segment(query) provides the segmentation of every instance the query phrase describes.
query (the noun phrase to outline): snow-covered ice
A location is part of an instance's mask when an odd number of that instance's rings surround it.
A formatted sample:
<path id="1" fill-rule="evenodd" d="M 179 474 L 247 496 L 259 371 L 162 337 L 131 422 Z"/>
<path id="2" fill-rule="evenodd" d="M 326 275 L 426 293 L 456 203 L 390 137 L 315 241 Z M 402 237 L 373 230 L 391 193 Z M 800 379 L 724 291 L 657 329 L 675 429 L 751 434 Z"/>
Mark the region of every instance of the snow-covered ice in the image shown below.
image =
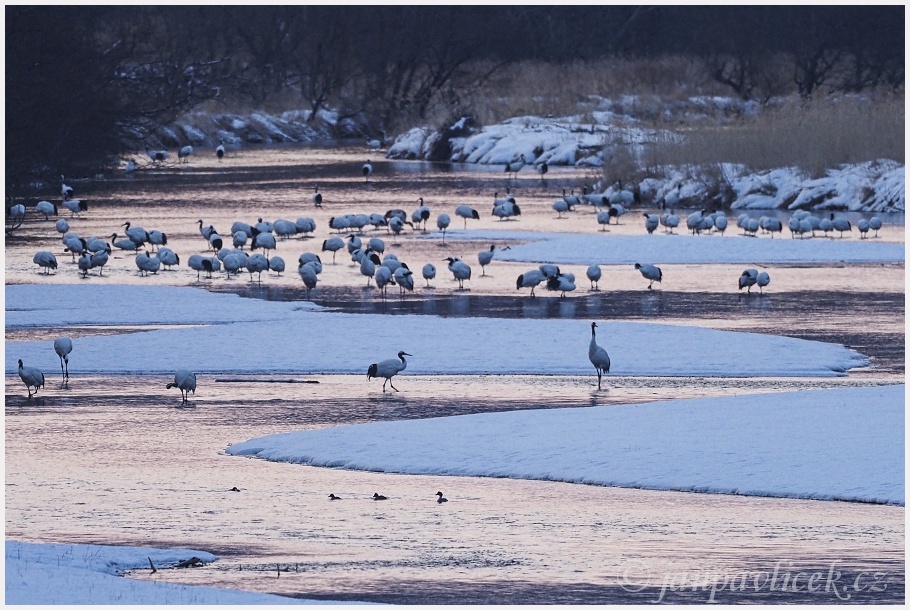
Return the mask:
<path id="1" fill-rule="evenodd" d="M 551 319 L 448 318 L 420 315 L 353 314 L 310 310 L 309 303 L 275 302 L 248 299 L 191 288 L 148 288 L 141 293 L 143 306 L 138 308 L 136 286 L 6 286 L 6 327 L 93 324 L 147 325 L 151 323 L 206 324 L 201 326 L 167 328 L 136 333 L 77 338 L 69 365 L 73 374 L 92 373 L 170 374 L 182 367 L 198 373 L 365 373 L 369 364 L 392 356 L 402 349 L 412 354 L 406 374 L 591 374 L 587 353 L 591 320 Z M 779 336 L 650 323 L 600 321 L 599 343 L 609 351 L 613 364 L 610 374 L 640 376 L 832 376 L 869 364 L 868 358 L 841 345 Z M 50 375 L 60 367 L 51 341 L 6 342 L 6 372 L 15 373 L 18 358 Z M 60 310 L 35 303 L 93 302 L 93 306 Z M 170 315 L 169 309 L 179 294 L 180 308 Z M 162 317 L 162 311 L 173 317 L 169 322 Z"/>
<path id="2" fill-rule="evenodd" d="M 485 230 L 449 231 L 448 239 L 488 241 L 499 240 L 526 242 L 496 253 L 499 260 L 536 263 L 575 264 L 633 264 L 637 262 L 660 264 L 704 264 L 849 263 L 884 263 L 905 261 L 904 244 L 841 239 L 792 239 L 787 235 L 781 239 L 739 237 L 733 234 L 692 236 L 685 234 L 684 218 L 680 235 L 624 235 Z M 424 239 L 442 239 L 442 233 L 437 231 L 427 235 Z M 728 233 L 736 233 L 735 219 L 731 218 Z"/>
<path id="3" fill-rule="evenodd" d="M 359 470 L 416 474 L 483 476 L 549 480 L 638 488 L 904 504 L 904 385 L 885 386 L 680 400 L 617 406 L 500 412 L 428 419 L 372 423 L 271 435 L 231 445 L 226 452 L 271 460 Z M 450 488 L 449 500 L 458 502 L 457 493 Z"/>
<path id="4" fill-rule="evenodd" d="M 149 569 L 150 557 L 157 569 L 172 567 L 181 561 L 196 557 L 207 563 L 218 559 L 213 555 L 199 550 L 76 544 L 41 544 L 7 540 L 5 559 L 5 604 L 119 605 L 252 604 L 317 604 L 350 603 L 307 600 L 267 594 L 160 582 L 138 581 L 120 576 L 127 571 L 134 569 Z"/>
<path id="5" fill-rule="evenodd" d="M 83 285 L 55 286 L 25 284 L 5 286 L 6 327 L 86 325 L 156 325 L 209 324 L 228 323 L 246 319 L 265 320 L 280 320 L 290 312 L 298 310 L 317 311 L 323 308 L 311 302 L 280 302 L 249 299 L 226 293 L 218 294 L 195 288 L 165 286 Z"/>

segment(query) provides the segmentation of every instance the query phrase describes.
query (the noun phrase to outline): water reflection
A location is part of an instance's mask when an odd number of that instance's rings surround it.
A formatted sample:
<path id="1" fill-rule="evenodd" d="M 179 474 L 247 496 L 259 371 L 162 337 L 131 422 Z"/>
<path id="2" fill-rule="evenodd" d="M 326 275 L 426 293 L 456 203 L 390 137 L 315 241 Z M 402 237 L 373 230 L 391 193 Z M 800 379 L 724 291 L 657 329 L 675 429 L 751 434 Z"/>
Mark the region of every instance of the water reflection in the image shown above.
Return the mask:
<path id="1" fill-rule="evenodd" d="M 520 304 L 521 308 L 521 314 L 523 318 L 536 319 L 541 319 L 549 317 L 547 310 L 547 302 L 545 299 L 536 297 L 528 297 L 527 299 L 523 299 Z"/>
<path id="2" fill-rule="evenodd" d="M 468 295 L 460 294 L 459 295 L 455 295 L 451 298 L 449 306 L 449 315 L 462 316 L 466 316 L 470 315 L 471 309 L 471 300 Z"/>
<path id="3" fill-rule="evenodd" d="M 575 317 L 576 307 L 576 301 L 573 299 L 569 300 L 561 300 L 558 304 L 558 317 L 563 318 L 573 319 Z"/>
<path id="4" fill-rule="evenodd" d="M 661 308 L 663 296 L 662 292 L 649 292 L 643 294 L 640 298 L 640 309 L 641 315 L 648 317 L 653 317 L 658 316 L 661 312 Z"/>
<path id="5" fill-rule="evenodd" d="M 747 293 L 738 295 L 738 302 L 740 310 L 749 314 L 766 314 L 774 309 L 774 296 L 767 294 L 749 294 Z"/>

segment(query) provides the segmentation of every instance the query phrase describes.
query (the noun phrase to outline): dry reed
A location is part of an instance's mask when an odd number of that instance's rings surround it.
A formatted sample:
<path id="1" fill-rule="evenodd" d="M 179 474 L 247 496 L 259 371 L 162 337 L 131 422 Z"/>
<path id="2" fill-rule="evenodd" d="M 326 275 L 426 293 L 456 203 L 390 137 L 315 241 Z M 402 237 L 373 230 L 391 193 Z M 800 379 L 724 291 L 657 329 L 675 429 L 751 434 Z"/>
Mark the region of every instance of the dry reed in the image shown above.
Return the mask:
<path id="1" fill-rule="evenodd" d="M 843 96 L 806 101 L 792 100 L 776 109 L 763 110 L 757 117 L 744 119 L 733 125 L 703 125 L 680 132 L 684 137 L 681 143 L 668 142 L 655 146 L 648 160 L 648 166 L 675 165 L 704 165 L 728 162 L 742 164 L 755 171 L 791 166 L 800 168 L 817 178 L 827 170 L 848 163 L 857 163 L 883 158 L 904 162 L 904 107 L 902 98 L 895 96 Z"/>

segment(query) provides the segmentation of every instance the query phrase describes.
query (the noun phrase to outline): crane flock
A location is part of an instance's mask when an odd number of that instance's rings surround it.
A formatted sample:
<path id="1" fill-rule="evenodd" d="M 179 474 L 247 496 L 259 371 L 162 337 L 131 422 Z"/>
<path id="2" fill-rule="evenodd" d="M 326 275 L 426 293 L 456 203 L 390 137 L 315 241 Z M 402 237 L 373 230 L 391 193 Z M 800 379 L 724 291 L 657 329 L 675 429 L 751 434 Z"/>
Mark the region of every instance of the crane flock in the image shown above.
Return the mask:
<path id="1" fill-rule="evenodd" d="M 198 219 L 199 232 L 213 256 L 191 255 L 186 265 L 197 273 L 197 281 L 212 279 L 213 274 L 223 270 L 229 279 L 246 269 L 252 281 L 261 281 L 263 272 L 281 273 L 286 268 L 282 257 L 272 255 L 280 242 L 296 237 L 307 238 L 318 229 L 314 219 L 302 216 L 293 222 L 284 218 L 269 223 L 260 216 L 254 224 L 237 220 L 230 228 L 228 241 L 212 225 Z M 417 205 L 410 214 L 404 209 L 391 209 L 383 213 L 352 213 L 330 217 L 329 229 L 339 233 L 323 240 L 322 252 L 332 252 L 332 263 L 337 264 L 337 253 L 347 245 L 350 256 L 369 286 L 375 283 L 384 297 L 388 285 L 398 285 L 400 297 L 414 289 L 413 275 L 407 264 L 393 258 L 389 263 L 378 258 L 387 248 L 383 240 L 372 236 L 365 247 L 359 236 L 369 226 L 398 236 L 407 227 L 425 232 L 433 213 L 422 197 L 417 197 Z M 62 217 L 54 225 L 60 234 L 64 253 L 70 253 L 83 279 L 95 268 L 100 278 L 114 251 L 132 252 L 139 276 L 154 275 L 180 266 L 180 256 L 168 247 L 168 234 L 158 229 L 147 230 L 128 221 L 121 224 L 123 239 L 115 230 L 108 239 L 79 236 Z M 575 211 L 576 206 L 591 206 L 602 232 L 620 219 L 637 200 L 636 194 L 620 184 L 599 194 L 583 186 L 580 195 L 562 188 L 562 196 L 551 205 L 560 218 Z M 787 222 L 792 238 L 833 237 L 835 231 L 840 238 L 854 229 L 848 220 L 831 212 L 821 217 L 800 209 Z M 567 273 L 539 274 L 533 270 L 517 276 L 516 289 L 531 288 L 531 297 L 540 283 L 563 296 L 575 290 L 574 275 Z M 693 235 L 724 235 L 728 224 L 724 211 L 700 209 L 685 216 L 687 230 Z M 761 232 L 772 238 L 783 233 L 783 220 L 769 216 L 753 217 L 744 212 L 735 219 L 744 236 L 755 237 Z M 643 213 L 646 234 L 653 235 L 663 226 L 663 234 L 674 235 L 681 218 L 672 209 L 659 214 Z M 521 210 L 508 185 L 505 196 L 493 194 L 492 215 L 503 221 L 521 217 Z M 449 256 L 444 259 L 460 291 L 472 276 L 471 268 L 460 256 Z M 88 210 L 88 204 L 74 197 L 74 190 L 61 175 L 61 204 L 71 210 L 73 217 Z M 312 265 L 302 261 L 298 269 L 308 299 L 323 268 L 320 260 Z M 53 251 L 39 250 L 32 260 L 46 276 L 60 269 Z M 857 223 L 860 238 L 877 237 L 883 221 L 874 215 Z M 653 264 L 635 263 L 635 267 L 649 283 L 648 290 L 663 279 L 662 270 Z M 497 251 L 510 249 L 494 244 L 477 255 L 483 278 Z M 739 277 L 740 290 L 758 284 L 761 292 L 770 283 L 766 272 L 759 281 L 757 274 Z M 454 215 L 462 218 L 465 229 L 469 220 L 480 220 L 478 211 L 462 203 L 454 207 Z M 603 272 L 595 262 L 585 270 L 593 293 L 598 291 Z M 56 204 L 44 199 L 35 205 L 36 212 L 48 220 L 58 213 Z M 435 218 L 444 245 L 452 216 L 442 212 Z M 520 154 L 506 166 L 509 175 L 516 175 L 527 162 Z M 427 287 L 436 276 L 435 266 L 427 262 L 421 271 Z M 168 159 L 168 151 L 148 151 L 149 158 L 158 165 Z M 186 164 L 194 151 L 190 145 L 178 150 L 178 162 Z M 313 205 L 323 208 L 323 197 L 318 184 L 313 186 Z M 367 183 L 375 170 L 368 159 L 360 168 Z M 25 214 L 25 205 L 10 206 L 7 213 Z M 218 160 L 224 159 L 224 141 L 215 149 Z M 535 166 L 542 179 L 547 170 L 546 163 Z M 377 268 L 384 265 L 390 269 L 376 277 Z M 263 250 L 263 254 L 248 254 L 245 249 Z M 395 273 L 400 265 L 405 271 Z"/>
<path id="2" fill-rule="evenodd" d="M 321 252 L 331 252 L 334 266 L 338 252 L 346 250 L 368 286 L 374 283 L 384 298 L 389 285 L 398 285 L 400 297 L 414 290 L 414 272 L 394 254 L 384 255 L 387 246 L 382 238 L 362 236 L 368 226 L 398 237 L 408 226 L 412 232 L 426 232 L 433 211 L 421 196 L 412 212 L 397 208 L 381 212 L 334 215 L 328 220 L 328 230 L 338 232 L 323 240 Z M 284 259 L 271 253 L 283 242 L 297 237 L 310 238 L 318 226 L 311 217 L 266 221 L 259 216 L 254 224 L 237 220 L 223 238 L 214 226 L 198 219 L 198 231 L 206 246 L 187 258 L 187 266 L 197 273 L 197 282 L 223 270 L 229 278 L 246 269 L 252 281 L 261 282 L 263 272 L 281 273 L 286 269 Z M 180 256 L 168 247 L 168 234 L 156 228 L 150 231 L 127 220 L 121 224 L 122 234 L 114 230 L 107 239 L 92 236 L 85 238 L 72 231 L 66 218 L 54 220 L 65 253 L 70 253 L 83 279 L 95 268 L 100 278 L 114 251 L 132 253 L 140 277 L 180 266 Z M 550 205 L 560 220 L 580 207 L 590 206 L 602 231 L 619 221 L 638 200 L 636 193 L 619 185 L 600 194 L 583 187 L 580 195 L 562 188 L 562 196 Z M 853 224 L 832 212 L 821 216 L 799 209 L 785 222 L 792 239 L 827 237 L 841 239 L 853 230 Z M 553 264 L 543 264 L 517 276 L 516 289 L 530 288 L 530 297 L 540 284 L 563 297 L 576 289 L 575 276 Z M 724 211 L 701 209 L 685 216 L 686 228 L 694 236 L 715 235 L 724 236 L 729 223 Z M 785 223 L 778 217 L 764 215 L 756 218 L 744 212 L 735 219 L 743 237 L 781 236 Z M 309 300 L 311 291 L 316 288 L 324 266 L 318 254 L 306 251 L 298 259 L 298 272 Z M 384 378 L 383 393 L 387 384 L 397 392 L 391 378 L 406 369 L 408 352 L 400 351 L 397 357 L 369 365 L 367 379 Z M 664 235 L 674 235 L 681 218 L 671 206 L 670 212 L 643 213 L 645 233 L 655 235 L 662 226 Z M 523 213 L 508 185 L 505 196 L 493 195 L 491 215 L 502 221 L 518 219 Z M 600 390 L 603 374 L 610 372 L 610 358 L 596 340 L 597 323 L 592 323 L 589 358 L 597 373 Z M 61 175 L 60 204 L 71 212 L 71 221 L 90 209 L 86 201 L 74 197 L 75 191 Z M 460 291 L 472 276 L 472 269 L 459 255 L 443 258 Z M 738 290 L 758 286 L 760 292 L 771 283 L 769 273 L 749 267 L 738 276 Z M 19 373 L 31 399 L 44 385 L 44 373 L 19 361 Z M 181 368 L 167 388 L 178 387 L 184 404 L 196 388 L 196 374 Z M 65 384 L 69 380 L 68 365 L 74 343 L 66 336 L 53 341 Z M 880 215 L 858 220 L 859 239 L 876 238 L 883 224 Z M 661 268 L 651 263 L 634 263 L 634 267 L 648 282 L 649 291 L 664 278 Z M 54 252 L 40 249 L 32 260 L 46 276 L 59 269 Z M 494 244 L 477 254 L 483 278 L 497 251 L 510 249 Z M 43 222 L 58 214 L 58 204 L 43 199 L 33 206 Z M 468 220 L 481 220 L 477 209 L 462 203 L 451 212 L 462 219 L 465 230 Z M 594 262 L 585 269 L 591 292 L 598 292 L 603 270 Z M 444 246 L 452 215 L 440 212 L 435 219 Z M 505 166 L 510 180 L 528 163 L 522 154 Z M 427 262 L 420 271 L 428 289 L 438 273 L 435 264 Z M 149 159 L 156 167 L 169 159 L 167 150 L 146 150 Z M 11 204 L 6 215 L 21 220 L 27 215 L 28 206 Z M 194 148 L 186 145 L 177 151 L 178 164 L 188 164 Z M 326 204 L 318 184 L 313 186 L 312 203 L 316 209 Z M 375 168 L 368 159 L 360 168 L 364 182 L 369 183 Z M 548 170 L 546 162 L 534 165 L 542 181 Z M 219 162 L 225 158 L 224 141 L 214 151 Z M 439 502 L 447 501 L 439 491 Z"/>

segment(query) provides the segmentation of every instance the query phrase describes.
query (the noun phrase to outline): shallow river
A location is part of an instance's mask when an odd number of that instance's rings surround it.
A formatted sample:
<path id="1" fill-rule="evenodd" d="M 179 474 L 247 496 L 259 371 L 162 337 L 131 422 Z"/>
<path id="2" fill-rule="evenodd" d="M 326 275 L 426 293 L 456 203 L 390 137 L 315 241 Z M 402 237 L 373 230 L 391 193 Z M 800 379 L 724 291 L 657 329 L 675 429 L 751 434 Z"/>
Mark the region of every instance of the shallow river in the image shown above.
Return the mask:
<path id="1" fill-rule="evenodd" d="M 503 410 L 615 404 L 663 399 L 902 382 L 904 378 L 904 266 L 900 265 L 773 265 L 770 294 L 747 296 L 734 291 L 740 265 L 671 265 L 674 284 L 648 293 L 635 270 L 605 268 L 608 284 L 597 294 L 581 288 L 564 299 L 515 293 L 514 277 L 531 265 L 496 261 L 464 291 L 457 291 L 441 260 L 434 288 L 381 298 L 341 253 L 311 295 L 315 302 L 345 311 L 532 318 L 639 319 L 786 335 L 846 344 L 872 357 L 873 367 L 838 378 L 737 379 L 609 377 L 608 389 L 597 393 L 591 376 L 401 376 L 398 395 L 385 394 L 361 376 L 206 376 L 186 409 L 158 377 L 95 377 L 74 375 L 66 387 L 51 373 L 40 398 L 28 400 L 18 377 L 6 377 L 6 534 L 15 539 L 195 547 L 223 558 L 201 569 L 133 572 L 132 577 L 256 590 L 303 597 L 414 603 L 593 603 L 710 600 L 712 582 L 719 601 L 773 602 L 904 601 L 904 508 L 894 506 L 621 489 L 538 481 L 394 475 L 306 467 L 224 455 L 227 445 L 260 435 L 333 425 Z M 128 253 L 117 252 L 104 274 L 83 280 L 63 253 L 52 223 L 31 219 L 6 245 L 6 283 L 99 282 L 188 285 L 268 299 L 303 299 L 304 291 L 294 269 L 301 251 L 319 251 L 330 215 L 414 208 L 422 195 L 435 214 L 465 202 L 485 211 L 494 190 L 505 190 L 500 168 L 474 169 L 372 160 L 377 169 L 369 185 L 358 174 L 365 151 L 288 148 L 245 154 L 219 163 L 201 156 L 187 167 L 143 171 L 107 182 L 74 184 L 91 209 L 70 223 L 83 235 L 110 235 L 128 220 L 165 231 L 182 260 L 203 248 L 196 219 L 225 228 L 235 220 L 316 217 L 317 238 L 278 244 L 291 272 L 254 283 L 246 276 L 198 281 L 187 267 L 140 279 Z M 529 175 L 512 182 L 524 214 L 516 223 L 500 223 L 482 212 L 476 227 L 597 232 L 592 212 L 586 208 L 557 223 L 549 205 L 562 189 L 592 181 L 583 171 L 555 169 L 546 185 Z M 449 238 L 445 247 L 409 233 L 394 239 L 377 231 L 412 268 L 454 253 L 473 258 L 481 247 Z M 7 342 L 124 331 L 129 328 L 6 328 Z M 61 264 L 56 274 L 42 277 L 30 260 L 37 249 L 53 249 Z M 902 217 L 890 219 L 881 239 L 903 241 Z M 611 232 L 643 234 L 638 211 Z M 318 179 L 326 209 L 314 211 L 309 199 Z M 436 505 L 435 491 L 442 490 L 450 502 Z M 385 503 L 369 500 L 374 491 L 390 497 Z"/>

